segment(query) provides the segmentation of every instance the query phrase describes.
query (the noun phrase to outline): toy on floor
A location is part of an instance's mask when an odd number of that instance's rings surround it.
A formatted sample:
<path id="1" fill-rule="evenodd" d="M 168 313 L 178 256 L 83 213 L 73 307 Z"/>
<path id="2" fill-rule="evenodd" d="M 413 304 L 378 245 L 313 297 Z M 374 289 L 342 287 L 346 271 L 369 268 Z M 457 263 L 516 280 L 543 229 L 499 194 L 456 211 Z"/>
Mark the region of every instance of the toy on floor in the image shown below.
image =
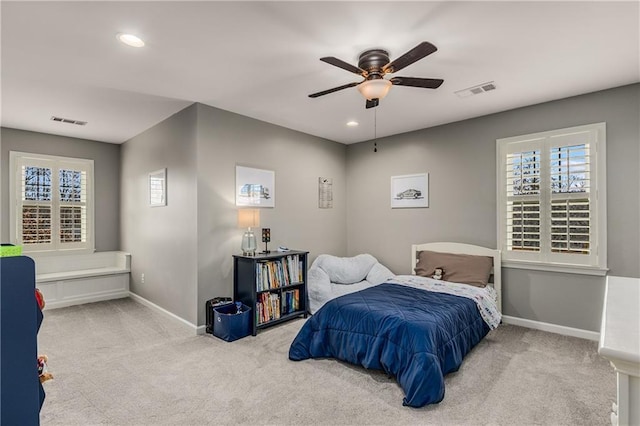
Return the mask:
<path id="1" fill-rule="evenodd" d="M 45 306 L 45 300 L 43 295 L 41 291 L 37 288 L 35 290 L 35 297 L 37 302 L 40 309 L 41 310 L 43 310 Z"/>
<path id="2" fill-rule="evenodd" d="M 40 383 L 43 383 L 48 380 L 53 379 L 53 375 L 49 372 L 48 373 L 48 368 L 47 364 L 48 358 L 46 355 L 40 355 L 37 359 L 38 371 Z"/>

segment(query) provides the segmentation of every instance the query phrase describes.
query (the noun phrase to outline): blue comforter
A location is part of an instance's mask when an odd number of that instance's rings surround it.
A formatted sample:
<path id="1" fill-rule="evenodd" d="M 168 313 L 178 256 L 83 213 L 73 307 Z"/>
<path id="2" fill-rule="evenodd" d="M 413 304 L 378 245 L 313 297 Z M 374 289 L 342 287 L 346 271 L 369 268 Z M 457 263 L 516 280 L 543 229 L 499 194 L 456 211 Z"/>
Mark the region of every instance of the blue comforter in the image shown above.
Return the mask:
<path id="1" fill-rule="evenodd" d="M 394 376 L 404 391 L 403 405 L 417 407 L 440 402 L 444 396 L 444 374 L 458 370 L 464 356 L 488 333 L 489 328 L 483 320 L 474 301 L 461 297 L 447 294 L 430 292 L 400 285 L 386 283 L 340 297 L 329 301 L 305 323 L 290 347 L 289 358 L 296 361 L 311 358 L 322 358 L 331 357 L 372 369 L 382 370 Z"/>

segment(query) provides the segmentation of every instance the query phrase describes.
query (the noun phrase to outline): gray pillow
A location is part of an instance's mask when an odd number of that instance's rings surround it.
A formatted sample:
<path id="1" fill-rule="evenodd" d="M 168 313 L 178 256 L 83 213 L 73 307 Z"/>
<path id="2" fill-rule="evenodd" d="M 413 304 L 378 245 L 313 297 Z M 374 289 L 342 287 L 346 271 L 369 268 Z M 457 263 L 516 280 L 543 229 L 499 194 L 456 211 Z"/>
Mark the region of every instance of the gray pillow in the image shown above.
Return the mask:
<path id="1" fill-rule="evenodd" d="M 480 287 L 485 287 L 488 283 L 493 263 L 493 257 L 460 254 L 444 253 L 429 251 L 424 250 L 418 253 L 418 262 L 415 269 L 416 275 L 427 277 L 432 277 L 436 268 L 441 268 L 445 271 L 442 279 L 451 282 L 462 283 Z"/>

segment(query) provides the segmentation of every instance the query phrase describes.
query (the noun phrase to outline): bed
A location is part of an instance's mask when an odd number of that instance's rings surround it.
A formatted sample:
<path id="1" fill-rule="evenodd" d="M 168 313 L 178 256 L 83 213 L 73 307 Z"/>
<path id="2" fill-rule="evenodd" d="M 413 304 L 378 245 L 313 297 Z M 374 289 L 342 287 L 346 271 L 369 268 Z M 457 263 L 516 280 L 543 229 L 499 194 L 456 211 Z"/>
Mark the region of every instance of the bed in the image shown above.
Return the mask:
<path id="1" fill-rule="evenodd" d="M 500 251 L 472 245 L 455 243 L 428 243 L 411 246 L 411 268 L 413 275 L 399 275 L 382 284 L 336 298 L 328 302 L 304 324 L 290 347 L 289 358 L 296 361 L 312 358 L 334 358 L 371 369 L 381 370 L 394 377 L 404 391 L 403 405 L 417 407 L 440 402 L 444 397 L 444 375 L 458 370 L 465 355 L 500 322 L 501 290 Z M 447 282 L 448 276 L 465 278 L 477 266 L 471 266 L 475 261 L 490 262 L 489 268 L 482 271 L 488 285 Z M 425 266 L 440 265 L 444 269 L 444 280 L 416 275 L 416 271 L 423 275 L 434 272 L 425 270 Z"/>

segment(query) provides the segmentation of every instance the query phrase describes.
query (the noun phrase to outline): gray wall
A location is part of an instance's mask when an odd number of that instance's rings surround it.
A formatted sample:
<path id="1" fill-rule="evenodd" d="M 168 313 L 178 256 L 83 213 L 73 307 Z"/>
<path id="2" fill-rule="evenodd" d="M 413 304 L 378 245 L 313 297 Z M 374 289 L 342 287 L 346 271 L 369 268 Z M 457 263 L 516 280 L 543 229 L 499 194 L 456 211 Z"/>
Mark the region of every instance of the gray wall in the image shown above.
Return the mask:
<path id="1" fill-rule="evenodd" d="M 232 296 L 233 275 L 231 255 L 240 253 L 242 229 L 237 228 L 237 209 L 235 205 L 235 164 L 275 171 L 275 208 L 261 208 L 261 227 L 271 228 L 271 250 L 281 245 L 310 252 L 310 262 L 320 253 L 346 254 L 345 145 L 322 139 L 215 108 L 198 104 L 198 305 L 198 324 L 204 324 L 204 302 L 215 296 Z M 318 177 L 333 177 L 334 200 L 332 209 L 318 209 Z M 259 250 L 265 248 L 257 232 Z"/>
<path id="2" fill-rule="evenodd" d="M 131 269 L 131 291 L 192 323 L 196 324 L 197 276 L 197 219 L 196 106 L 192 105 L 123 144 L 121 151 L 121 235 L 122 249 L 132 254 Z M 167 167 L 167 207 L 148 207 L 148 173 Z M 140 277 L 145 273 L 144 284 Z"/>
<path id="3" fill-rule="evenodd" d="M 0 232 L 0 240 L 7 243 L 10 239 L 9 225 L 9 152 L 14 151 L 88 159 L 94 160 L 95 192 L 95 247 L 97 251 L 105 251 L 116 250 L 120 249 L 119 231 L 120 225 L 119 204 L 120 145 L 67 137 L 7 128 L 1 128 L 0 158 L 0 191 L 1 195 L 0 208 L 1 225 Z"/>
<path id="4" fill-rule="evenodd" d="M 346 146 L 203 105 L 193 105 L 120 146 L 104 143 L 3 128 L 1 147 L 1 239 L 8 240 L 8 152 L 12 150 L 95 159 L 96 180 L 96 249 L 101 251 L 122 249 L 132 253 L 132 291 L 192 323 L 204 324 L 204 300 L 232 294 L 232 254 L 238 253 L 242 231 L 237 228 L 233 189 L 236 164 L 276 171 L 276 208 L 262 210 L 261 226 L 272 228 L 272 249 L 281 244 L 311 251 L 311 261 L 319 254 L 352 255 L 369 251 L 397 273 L 409 273 L 409 245 L 417 242 L 454 240 L 496 248 L 496 220 L 495 139 L 603 121 L 607 123 L 608 249 L 610 274 L 640 278 L 640 128 L 640 85 L 636 84 L 377 140 L 379 153 L 374 153 L 371 142 Z M 511 269 L 504 269 L 504 313 L 508 315 L 588 330 L 599 331 L 604 279 L 597 277 Z M 426 209 L 389 209 L 390 176 L 426 171 L 430 174 L 430 207 Z M 148 208 L 147 173 L 164 167 L 168 168 L 168 207 Z M 334 209 L 317 209 L 317 178 L 322 176 L 334 178 Z"/>
<path id="5" fill-rule="evenodd" d="M 233 276 L 232 255 L 240 253 L 242 230 L 237 227 L 237 209 L 235 205 L 235 164 L 276 171 L 275 208 L 261 209 L 261 227 L 271 227 L 271 250 L 281 245 L 310 251 L 311 260 L 321 253 L 346 254 L 345 145 L 336 143 L 200 104 L 194 104 L 122 145 L 122 249 L 132 253 L 132 291 L 137 294 L 194 324 L 205 324 L 204 302 L 215 296 L 232 296 Z M 149 172 L 164 167 L 168 169 L 168 207 L 147 207 L 146 180 Z M 317 181 L 320 176 L 334 178 L 334 209 L 317 208 L 318 188 Z M 141 282 L 141 273 L 145 273 L 145 283 Z"/>
<path id="6" fill-rule="evenodd" d="M 640 238 L 639 149 L 640 85 L 636 84 L 509 111 L 378 140 L 378 152 L 374 154 L 371 141 L 347 147 L 347 210 L 348 254 L 371 252 L 396 273 L 410 273 L 410 244 L 432 241 L 454 241 L 496 247 L 496 139 L 598 122 L 607 122 L 608 261 L 611 275 L 640 277 Z M 504 314 L 512 316 L 594 331 L 599 331 L 605 279 L 599 277 L 510 269 L 505 268 L 503 277 L 504 293 Z M 429 209 L 389 209 L 390 176 L 429 171 Z"/>

